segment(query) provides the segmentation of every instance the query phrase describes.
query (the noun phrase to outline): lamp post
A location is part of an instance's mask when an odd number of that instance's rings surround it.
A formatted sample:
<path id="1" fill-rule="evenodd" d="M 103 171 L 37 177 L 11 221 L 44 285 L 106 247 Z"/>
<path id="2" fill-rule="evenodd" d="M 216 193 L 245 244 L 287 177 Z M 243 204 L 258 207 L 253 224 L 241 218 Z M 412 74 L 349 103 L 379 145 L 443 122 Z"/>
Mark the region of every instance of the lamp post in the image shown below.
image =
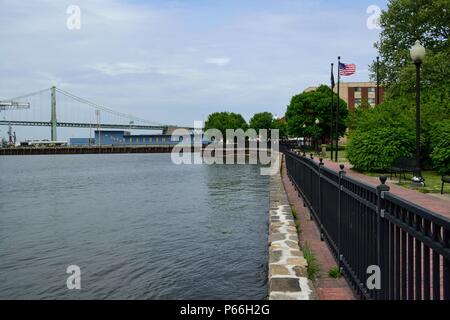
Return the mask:
<path id="1" fill-rule="evenodd" d="M 318 141 L 319 140 L 317 135 L 315 138 L 316 143 L 317 153 L 321 153 L 320 152 Z M 315 122 L 315 123 L 317 127 L 320 123 L 320 120 L 317 118 L 316 117 Z"/>
<path id="2" fill-rule="evenodd" d="M 305 150 L 306 142 L 306 137 L 305 132 L 306 126 L 305 122 L 302 127 L 303 127 L 303 140 L 302 142 L 303 146 L 303 150 Z"/>
<path id="3" fill-rule="evenodd" d="M 420 161 L 420 71 L 421 65 L 425 57 L 426 51 L 424 47 L 421 44 L 418 39 L 410 50 L 410 54 L 413 61 L 416 67 L 416 171 L 414 176 L 412 179 L 412 183 L 414 186 L 423 187 L 424 185 L 424 180 L 421 174 Z"/>

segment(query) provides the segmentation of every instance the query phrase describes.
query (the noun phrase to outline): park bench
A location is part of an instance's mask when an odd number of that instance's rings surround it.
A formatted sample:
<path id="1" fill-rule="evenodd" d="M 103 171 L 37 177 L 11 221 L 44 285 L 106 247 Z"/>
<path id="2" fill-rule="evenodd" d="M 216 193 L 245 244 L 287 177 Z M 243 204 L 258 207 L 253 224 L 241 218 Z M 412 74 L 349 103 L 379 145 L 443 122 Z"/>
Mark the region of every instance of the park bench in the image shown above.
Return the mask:
<path id="1" fill-rule="evenodd" d="M 414 173 L 416 169 L 416 161 L 414 158 L 400 157 L 395 160 L 392 166 L 386 168 L 386 171 L 389 172 L 391 180 L 393 173 L 396 177 L 398 172 L 399 176 L 399 182 L 401 182 L 402 174 L 404 178 L 406 181 L 406 173 L 410 173 L 414 174 Z"/>
<path id="2" fill-rule="evenodd" d="M 442 175 L 442 179 L 441 194 L 445 193 L 444 192 L 444 184 L 446 183 L 450 183 L 450 175 Z"/>

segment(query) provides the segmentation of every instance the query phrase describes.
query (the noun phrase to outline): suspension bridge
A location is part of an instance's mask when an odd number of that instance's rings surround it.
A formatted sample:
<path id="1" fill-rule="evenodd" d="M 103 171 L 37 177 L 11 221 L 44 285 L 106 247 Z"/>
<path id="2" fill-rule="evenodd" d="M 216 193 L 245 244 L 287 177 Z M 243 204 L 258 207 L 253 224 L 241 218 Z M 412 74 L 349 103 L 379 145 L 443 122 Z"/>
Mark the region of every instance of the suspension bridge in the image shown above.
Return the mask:
<path id="1" fill-rule="evenodd" d="M 169 127 L 176 128 L 176 126 L 165 125 L 150 121 L 128 114 L 111 109 L 75 95 L 71 93 L 53 86 L 53 87 L 30 93 L 10 99 L 0 101 L 0 126 L 16 126 L 51 127 L 51 141 L 57 141 L 57 127 L 68 128 L 110 129 L 139 130 L 157 130 L 166 133 Z"/>

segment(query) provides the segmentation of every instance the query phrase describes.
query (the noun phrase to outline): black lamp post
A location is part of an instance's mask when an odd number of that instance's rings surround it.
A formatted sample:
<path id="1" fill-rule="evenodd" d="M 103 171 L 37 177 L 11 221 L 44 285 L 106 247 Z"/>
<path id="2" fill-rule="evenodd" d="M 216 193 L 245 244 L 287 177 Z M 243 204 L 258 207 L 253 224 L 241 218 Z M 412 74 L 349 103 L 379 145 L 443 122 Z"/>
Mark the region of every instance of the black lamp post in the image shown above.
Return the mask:
<path id="1" fill-rule="evenodd" d="M 420 161 L 420 71 L 421 65 L 425 57 L 426 50 L 421 44 L 418 39 L 410 50 L 410 54 L 413 61 L 416 66 L 416 171 L 414 176 L 412 179 L 412 183 L 414 186 L 423 187 L 424 185 L 424 180 L 421 174 Z"/>

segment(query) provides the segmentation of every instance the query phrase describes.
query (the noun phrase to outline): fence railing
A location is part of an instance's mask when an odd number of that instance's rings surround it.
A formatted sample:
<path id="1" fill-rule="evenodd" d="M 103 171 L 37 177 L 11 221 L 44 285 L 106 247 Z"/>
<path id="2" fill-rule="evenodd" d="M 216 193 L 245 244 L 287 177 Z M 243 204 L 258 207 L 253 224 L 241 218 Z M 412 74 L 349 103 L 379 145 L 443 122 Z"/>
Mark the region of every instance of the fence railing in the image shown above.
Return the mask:
<path id="1" fill-rule="evenodd" d="M 280 149 L 285 155 L 287 173 L 303 200 L 320 230 L 322 240 L 327 242 L 340 268 L 357 295 L 363 299 L 428 300 L 450 300 L 450 219 L 409 202 L 389 192 L 385 177 L 380 177 L 381 185 L 374 187 L 347 176 L 341 164 L 339 173 L 326 168 L 322 162 L 318 163 L 305 154 L 297 154 L 284 147 Z"/>

